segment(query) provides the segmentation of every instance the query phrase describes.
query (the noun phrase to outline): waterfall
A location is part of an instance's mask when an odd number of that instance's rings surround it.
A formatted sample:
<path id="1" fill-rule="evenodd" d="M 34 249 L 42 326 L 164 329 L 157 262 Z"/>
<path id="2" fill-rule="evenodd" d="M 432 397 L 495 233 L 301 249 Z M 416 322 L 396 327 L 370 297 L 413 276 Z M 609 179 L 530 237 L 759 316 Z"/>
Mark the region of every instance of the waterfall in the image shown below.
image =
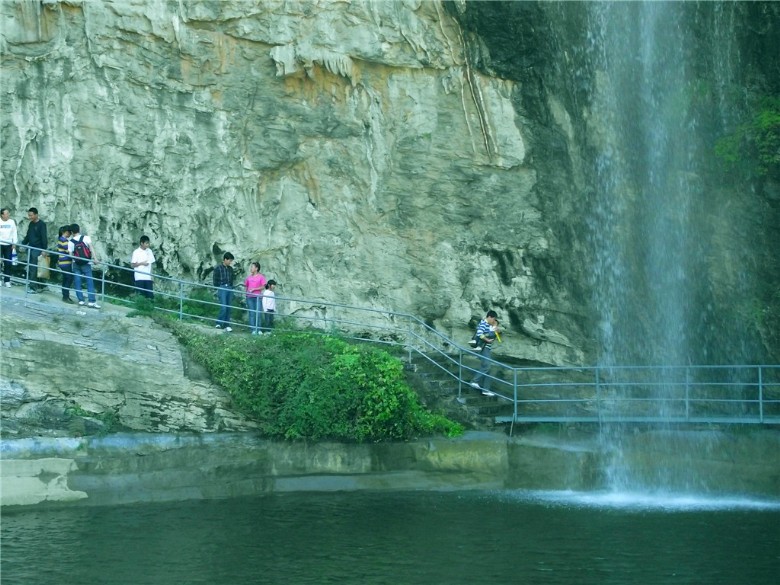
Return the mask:
<path id="1" fill-rule="evenodd" d="M 738 57 L 732 32 L 734 4 L 703 5 L 673 2 L 588 2 L 586 59 L 591 86 L 586 121 L 593 163 L 594 186 L 590 196 L 589 232 L 594 264 L 592 286 L 598 315 L 599 361 L 607 379 L 619 377 L 609 369 L 628 364 L 684 366 L 725 360 L 738 363 L 753 357 L 745 354 L 745 331 L 722 331 L 712 281 L 713 263 L 722 262 L 713 246 L 717 222 L 713 221 L 710 173 L 716 162 L 713 148 L 717 135 L 728 127 L 733 106 L 731 97 Z M 673 469 L 660 461 L 636 460 L 632 436 L 619 427 L 603 431 L 604 448 L 612 453 L 608 482 L 615 490 L 650 489 L 699 490 L 698 479 L 690 476 L 685 462 L 690 445 L 695 443 L 668 429 L 657 432 L 661 452 L 671 444 L 682 462 Z M 654 398 L 672 397 L 680 385 L 681 370 L 647 374 L 648 394 Z M 671 400 L 656 413 L 661 420 L 672 415 L 677 404 Z M 747 269 L 740 279 L 747 295 L 751 288 L 751 276 Z"/>
<path id="2" fill-rule="evenodd" d="M 711 59 L 714 68 L 702 73 L 697 64 L 702 45 L 729 54 L 729 35 L 718 28 L 708 32 L 712 38 L 702 40 L 694 8 L 683 3 L 650 2 L 642 3 L 591 3 L 588 26 L 593 79 L 589 121 L 595 159 L 595 186 L 589 224 L 595 261 L 592 283 L 598 312 L 603 364 L 657 364 L 684 365 L 713 359 L 707 327 L 715 324 L 708 265 L 713 259 L 708 246 L 711 235 L 707 220 L 707 175 L 713 151 L 712 115 L 722 128 L 728 108 L 724 106 L 722 112 L 702 111 L 701 94 L 720 90 L 721 96 L 731 79 L 731 59 Z M 713 10 L 723 12 L 723 4 Z"/>

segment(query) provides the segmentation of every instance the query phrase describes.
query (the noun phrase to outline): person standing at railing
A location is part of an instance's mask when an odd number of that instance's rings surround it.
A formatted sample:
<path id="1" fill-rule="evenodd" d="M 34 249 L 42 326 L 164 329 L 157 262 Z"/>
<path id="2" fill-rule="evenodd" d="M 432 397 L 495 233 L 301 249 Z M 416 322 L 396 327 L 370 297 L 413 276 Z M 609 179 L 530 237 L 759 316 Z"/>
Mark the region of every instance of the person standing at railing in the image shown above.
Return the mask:
<path id="1" fill-rule="evenodd" d="M 11 288 L 10 276 L 13 268 L 12 256 L 16 251 L 16 245 L 18 241 L 18 234 L 15 220 L 10 218 L 10 209 L 6 207 L 0 210 L 0 253 L 2 257 L 2 262 L 3 282 L 5 287 Z"/>
<path id="2" fill-rule="evenodd" d="M 229 252 L 224 252 L 222 263 L 217 265 L 213 272 L 213 283 L 217 290 L 217 295 L 220 307 L 215 327 L 218 329 L 224 328 L 226 332 L 231 332 L 230 321 L 234 274 L 232 266 L 234 255 Z"/>
<path id="3" fill-rule="evenodd" d="M 131 261 L 131 265 L 134 270 L 134 277 L 135 285 L 141 295 L 151 300 L 154 298 L 153 291 L 152 264 L 156 263 L 154 255 L 150 248 L 150 240 L 148 236 L 142 235 L 139 241 L 139 247 L 132 252 Z"/>
<path id="4" fill-rule="evenodd" d="M 276 311 L 275 286 L 277 285 L 275 280 L 270 279 L 265 286 L 265 291 L 263 292 L 262 303 L 263 311 L 261 316 L 263 320 L 262 327 L 266 334 L 270 334 L 274 325 L 274 315 Z"/>
<path id="5" fill-rule="evenodd" d="M 62 301 L 69 304 L 75 303 L 70 297 L 70 291 L 73 285 L 72 257 L 70 255 L 70 247 L 71 225 L 66 225 L 59 228 L 58 234 L 57 251 L 58 256 L 57 263 L 57 267 L 60 272 L 62 280 L 61 287 L 62 297 Z"/>
<path id="6" fill-rule="evenodd" d="M 89 236 L 80 234 L 80 226 L 75 223 L 71 225 L 71 239 L 69 245 L 69 252 L 73 259 L 73 263 L 72 267 L 74 275 L 76 294 L 80 306 L 86 305 L 91 308 L 99 309 L 100 305 L 96 301 L 95 291 L 92 270 L 92 263 L 97 260 L 94 250 L 93 244 Z M 82 277 L 86 280 L 87 289 L 88 295 L 86 304 L 85 302 L 82 290 Z"/>
<path id="7" fill-rule="evenodd" d="M 490 361 L 489 361 L 493 343 L 499 330 L 497 323 L 497 313 L 490 309 L 486 314 L 485 318 L 480 321 L 475 336 L 480 340 L 484 342 L 484 346 L 481 352 L 480 363 L 480 370 L 474 378 L 470 385 L 475 388 L 481 390 L 482 394 L 486 396 L 494 396 L 495 394 L 489 390 L 491 379 L 489 374 L 490 370 Z M 490 328 L 495 328 L 492 332 Z"/>
<path id="8" fill-rule="evenodd" d="M 28 251 L 28 257 L 26 269 L 27 279 L 27 292 L 32 293 L 39 293 L 44 287 L 43 283 L 39 280 L 37 275 L 39 256 L 47 257 L 47 230 L 45 222 L 39 218 L 38 208 L 32 207 L 28 211 L 28 218 L 30 222 L 25 237 L 21 244 L 32 247 Z"/>
<path id="9" fill-rule="evenodd" d="M 262 311 L 261 296 L 265 288 L 266 282 L 266 277 L 260 271 L 260 266 L 258 262 L 252 262 L 250 265 L 250 270 L 249 274 L 245 280 L 246 297 L 247 307 L 249 314 L 249 325 L 252 335 L 257 335 Z"/>

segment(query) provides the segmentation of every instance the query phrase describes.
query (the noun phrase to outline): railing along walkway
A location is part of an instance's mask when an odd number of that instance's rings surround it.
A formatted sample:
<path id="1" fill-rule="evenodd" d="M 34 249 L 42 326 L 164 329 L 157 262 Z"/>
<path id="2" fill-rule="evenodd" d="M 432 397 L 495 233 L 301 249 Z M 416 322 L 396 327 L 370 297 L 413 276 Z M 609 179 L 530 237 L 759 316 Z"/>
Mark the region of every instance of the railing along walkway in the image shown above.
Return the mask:
<path id="1" fill-rule="evenodd" d="M 338 335 L 342 338 L 381 344 L 403 353 L 408 364 L 422 363 L 453 383 L 453 391 L 462 402 L 465 393 L 478 392 L 468 385 L 485 361 L 490 365 L 489 384 L 492 395 L 484 400 L 493 402 L 501 413 L 495 417 L 496 422 L 529 423 L 637 423 L 780 424 L 780 365 L 538 367 L 514 367 L 483 356 L 461 346 L 412 315 L 387 310 L 290 297 L 277 293 L 276 331 L 301 330 Z M 154 310 L 181 319 L 214 325 L 219 305 L 215 299 L 217 289 L 207 284 L 155 275 Z M 103 263 L 95 271 L 96 293 L 100 300 L 133 305 L 128 295 L 138 291 L 133 284 L 133 268 Z M 243 293 L 236 291 L 233 326 L 236 332 L 249 332 L 248 309 L 240 303 Z M 16 283 L 26 284 L 33 268 L 20 258 Z M 61 273 L 52 261 L 51 273 Z"/>

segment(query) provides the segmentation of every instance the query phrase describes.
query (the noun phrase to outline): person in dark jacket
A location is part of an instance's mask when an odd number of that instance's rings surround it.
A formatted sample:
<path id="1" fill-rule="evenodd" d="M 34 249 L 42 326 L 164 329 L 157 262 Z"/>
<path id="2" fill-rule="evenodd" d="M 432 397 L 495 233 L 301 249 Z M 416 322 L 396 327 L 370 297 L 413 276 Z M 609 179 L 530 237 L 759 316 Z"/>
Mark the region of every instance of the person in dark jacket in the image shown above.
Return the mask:
<path id="1" fill-rule="evenodd" d="M 32 247 L 28 249 L 27 278 L 28 284 L 27 289 L 29 293 L 39 293 L 44 287 L 43 283 L 37 278 L 38 261 L 40 256 L 48 256 L 46 251 L 48 240 L 47 235 L 46 224 L 39 217 L 37 208 L 31 207 L 28 211 L 28 218 L 30 222 L 25 237 L 21 244 Z"/>
<path id="2" fill-rule="evenodd" d="M 222 263 L 217 265 L 213 272 L 213 283 L 217 290 L 218 300 L 220 304 L 220 308 L 216 324 L 216 328 L 220 329 L 224 327 L 225 331 L 231 332 L 230 321 L 231 306 L 233 291 L 233 285 L 234 273 L 232 267 L 234 258 L 233 254 L 229 252 L 224 252 Z"/>

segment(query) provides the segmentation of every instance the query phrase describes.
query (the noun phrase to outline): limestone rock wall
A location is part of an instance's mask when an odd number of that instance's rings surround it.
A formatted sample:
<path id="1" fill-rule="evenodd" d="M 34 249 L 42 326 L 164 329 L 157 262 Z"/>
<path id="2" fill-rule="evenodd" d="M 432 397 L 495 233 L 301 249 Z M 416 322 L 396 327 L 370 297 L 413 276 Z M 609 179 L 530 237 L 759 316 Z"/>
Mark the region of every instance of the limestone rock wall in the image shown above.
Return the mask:
<path id="1" fill-rule="evenodd" d="M 538 164 L 550 154 L 546 132 L 566 137 L 567 112 L 560 105 L 547 124 L 533 126 L 519 108 L 519 83 L 473 69 L 465 58 L 469 43 L 447 7 L 438 1 L 360 2 L 241 0 L 222 2 L 155 0 L 55 1 L 10 0 L 0 3 L 2 76 L 0 99 L 3 201 L 21 221 L 28 206 L 36 206 L 54 234 L 58 225 L 76 220 L 95 239 L 101 259 L 125 264 L 140 234 L 149 234 L 163 274 L 204 281 L 224 250 L 235 253 L 242 273 L 253 259 L 282 284 L 277 294 L 408 311 L 464 342 L 478 317 L 496 307 L 510 330 L 501 351 L 518 357 L 554 363 L 578 363 L 588 354 L 586 303 L 560 266 L 564 260 L 557 230 L 575 210 L 542 202 L 544 195 L 569 181 L 568 164 L 540 182 Z"/>
<path id="2" fill-rule="evenodd" d="M 88 435 L 125 429 L 148 432 L 201 432 L 254 430 L 257 426 L 235 409 L 228 394 L 210 383 L 205 375 L 190 374 L 178 343 L 172 335 L 143 317 L 129 318 L 121 307 L 104 307 L 100 311 L 71 309 L 48 294 L 40 295 L 46 304 L 26 303 L 23 297 L 6 291 L 0 303 L 0 354 L 2 361 L 0 380 L 0 425 L 4 437 Z"/>

